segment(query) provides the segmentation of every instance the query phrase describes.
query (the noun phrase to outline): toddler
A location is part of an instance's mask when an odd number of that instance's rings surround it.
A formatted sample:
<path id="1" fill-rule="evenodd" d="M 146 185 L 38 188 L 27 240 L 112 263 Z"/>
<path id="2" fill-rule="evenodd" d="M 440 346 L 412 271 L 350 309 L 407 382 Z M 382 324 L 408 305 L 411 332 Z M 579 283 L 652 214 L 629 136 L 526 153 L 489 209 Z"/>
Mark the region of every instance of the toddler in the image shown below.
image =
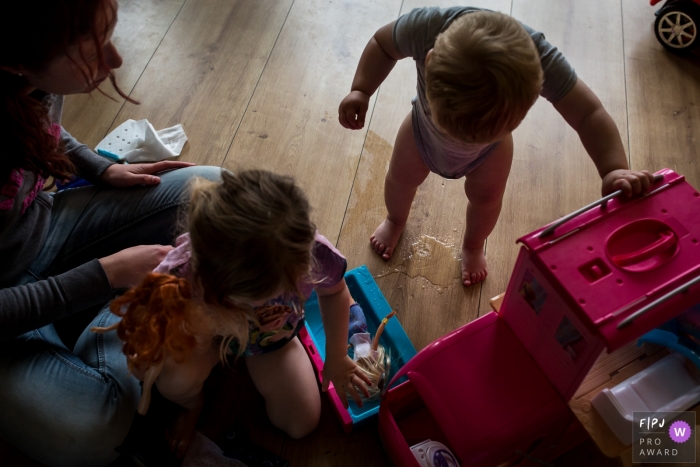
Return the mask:
<path id="1" fill-rule="evenodd" d="M 604 195 L 621 188 L 627 196 L 646 191 L 654 178 L 647 172 L 630 172 L 619 133 L 612 119 L 592 91 L 582 82 L 560 52 L 546 41 L 544 36 L 504 14 L 470 7 L 419 8 L 380 28 L 370 40 L 361 56 L 350 93 L 339 105 L 339 122 L 347 129 L 363 128 L 370 97 L 384 80 L 398 60 L 408 57 L 415 59 L 418 79 L 417 92 L 412 109 L 399 128 L 385 183 L 384 196 L 388 215 L 370 237 L 372 247 L 385 261 L 390 258 L 404 229 L 417 188 L 431 171 L 445 178 L 454 179 L 465 177 L 465 190 L 468 200 L 465 232 L 461 248 L 462 280 L 465 286 L 480 282 L 488 274 L 483 244 L 497 222 L 513 155 L 512 132 L 520 123 L 539 95 L 545 96 L 576 131 L 602 178 L 602 190 Z"/>
<path id="2" fill-rule="evenodd" d="M 223 170 L 221 183 L 198 179 L 192 184 L 186 233 L 178 238 L 176 247 L 141 285 L 113 302 L 112 311 L 124 317 L 117 327 L 132 371 L 145 384 L 139 412 L 146 413 L 151 384 L 155 384 L 162 395 L 185 408 L 169 434 L 170 448 L 178 455 L 183 455 L 192 437 L 203 403 L 202 387 L 207 376 L 226 351 L 245 356 L 247 368 L 256 387 L 265 399 L 267 412 L 272 423 L 295 438 L 303 437 L 316 427 L 320 416 L 320 399 L 313 368 L 297 335 L 304 323 L 303 301 L 315 290 L 318 296 L 327 342 L 323 378 L 323 391 L 332 383 L 347 408 L 346 392 L 362 407 L 361 394 L 368 398 L 369 379 L 346 353 L 350 308 L 353 302 L 344 280 L 346 260 L 315 228 L 309 217 L 310 208 L 307 199 L 291 178 L 264 171 L 245 171 L 235 175 Z"/>

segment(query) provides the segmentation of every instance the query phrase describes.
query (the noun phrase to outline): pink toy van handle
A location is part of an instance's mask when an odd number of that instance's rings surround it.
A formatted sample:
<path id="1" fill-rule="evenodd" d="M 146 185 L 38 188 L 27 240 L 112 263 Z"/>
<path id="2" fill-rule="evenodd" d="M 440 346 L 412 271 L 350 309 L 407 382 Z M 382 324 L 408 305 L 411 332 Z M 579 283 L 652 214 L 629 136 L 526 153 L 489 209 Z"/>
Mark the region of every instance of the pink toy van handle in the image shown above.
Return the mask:
<path id="1" fill-rule="evenodd" d="M 543 238 L 553 234 L 556 229 L 567 222 L 597 206 L 606 206 L 608 201 L 621 195 L 624 191 L 618 190 L 570 214 L 558 220 L 542 231 L 538 236 L 539 238 Z M 664 179 L 664 174 L 654 174 L 654 184 Z M 655 192 L 655 190 L 643 195 L 648 196 Z"/>
<path id="2" fill-rule="evenodd" d="M 655 242 L 632 253 L 614 256 L 611 258 L 613 263 L 619 267 L 629 266 L 650 259 L 676 245 L 676 238 L 673 232 L 669 231 L 660 232 L 660 238 Z"/>
<path id="3" fill-rule="evenodd" d="M 660 304 L 668 300 L 679 293 L 684 293 L 688 291 L 690 287 L 700 282 L 700 275 L 682 285 L 670 292 L 632 314 L 618 323 L 617 329 L 621 329 L 632 323 L 636 318 L 646 313 Z"/>

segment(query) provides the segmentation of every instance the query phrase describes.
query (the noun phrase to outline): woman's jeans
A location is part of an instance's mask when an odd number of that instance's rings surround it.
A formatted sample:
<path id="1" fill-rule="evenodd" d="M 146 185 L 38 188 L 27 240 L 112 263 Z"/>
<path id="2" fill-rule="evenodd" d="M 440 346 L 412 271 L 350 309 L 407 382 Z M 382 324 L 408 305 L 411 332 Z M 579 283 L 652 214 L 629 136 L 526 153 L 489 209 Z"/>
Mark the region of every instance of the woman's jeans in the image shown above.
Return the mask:
<path id="1" fill-rule="evenodd" d="M 89 331 L 91 326 L 107 326 L 118 320 L 105 305 L 82 332 L 73 349 L 67 348 L 59 337 L 53 324 L 31 331 L 0 345 L 0 435 L 27 454 L 46 464 L 54 466 L 105 466 L 118 456 L 114 449 L 122 443 L 130 427 L 141 392 L 138 380 L 129 374 L 116 331 L 98 335 Z M 62 272 L 96 258 L 104 257 L 128 247 L 143 244 L 171 244 L 175 233 L 179 208 L 186 203 L 187 182 L 194 175 L 218 181 L 221 169 L 216 167 L 189 167 L 161 174 L 161 184 L 153 187 L 136 187 L 125 189 L 85 187 L 57 193 L 54 197 L 51 226 L 46 242 L 23 282 L 27 283 Z"/>

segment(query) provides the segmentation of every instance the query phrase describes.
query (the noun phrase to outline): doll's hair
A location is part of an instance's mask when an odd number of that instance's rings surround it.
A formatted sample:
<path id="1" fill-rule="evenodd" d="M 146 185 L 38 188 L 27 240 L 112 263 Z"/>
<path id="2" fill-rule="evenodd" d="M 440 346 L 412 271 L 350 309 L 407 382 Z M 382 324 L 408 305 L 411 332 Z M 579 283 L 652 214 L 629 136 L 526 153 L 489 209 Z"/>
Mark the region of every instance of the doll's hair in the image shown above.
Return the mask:
<path id="1" fill-rule="evenodd" d="M 436 124 L 452 137 L 469 143 L 489 143 L 518 126 L 539 95 L 543 81 L 543 74 L 539 54 L 530 35 L 518 21 L 505 14 L 489 11 L 480 11 L 460 16 L 437 38 L 431 55 L 426 64 L 426 95 Z"/>
<path id="2" fill-rule="evenodd" d="M 183 362 L 188 358 L 197 343 L 195 337 L 197 330 L 194 325 L 199 308 L 192 299 L 191 288 L 187 280 L 164 274 L 151 273 L 146 276 L 142 283 L 111 302 L 110 309 L 115 315 L 122 317 L 117 327 L 118 336 L 123 342 L 123 352 L 127 356 L 129 368 L 133 373 L 134 368 L 143 369 L 161 362 L 166 354 L 178 362 Z"/>
<path id="3" fill-rule="evenodd" d="M 296 294 L 304 302 L 299 282 L 311 276 L 313 262 L 312 253 L 316 228 L 310 219 L 310 208 L 307 198 L 291 177 L 279 175 L 264 170 L 246 170 L 236 174 L 223 170 L 221 183 L 198 178 L 191 183 L 191 196 L 187 216 L 187 229 L 190 235 L 194 284 L 202 291 L 204 302 L 218 307 L 229 308 L 233 305 L 244 304 L 270 298 L 279 293 Z"/>
<path id="4" fill-rule="evenodd" d="M 378 400 L 383 392 L 384 388 L 389 382 L 388 380 L 391 368 L 391 361 L 389 353 L 382 345 L 378 345 L 376 352 L 377 352 L 376 358 L 372 355 L 365 357 L 361 357 L 357 359 L 356 363 L 359 369 L 369 378 L 371 385 L 367 389 L 369 393 L 369 397 L 365 397 L 360 391 L 360 395 L 363 401 L 373 401 Z M 350 396 L 349 392 L 346 393 Z"/>
<path id="5" fill-rule="evenodd" d="M 234 308 L 225 310 L 205 305 L 198 298 L 193 298 L 191 286 L 187 280 L 166 274 L 150 273 L 139 285 L 111 302 L 110 309 L 115 315 L 122 317 L 121 321 L 111 328 L 92 328 L 96 332 L 105 332 L 116 327 L 119 338 L 123 341 L 123 352 L 127 357 L 129 369 L 133 372 L 134 368 L 143 369 L 160 363 L 166 354 L 178 362 L 183 362 L 189 357 L 197 342 L 195 336 L 213 336 L 219 341 L 219 356 L 222 363 L 227 364 L 227 350 L 229 341 L 235 339 L 244 347 L 247 342 L 250 319 L 245 311 Z"/>

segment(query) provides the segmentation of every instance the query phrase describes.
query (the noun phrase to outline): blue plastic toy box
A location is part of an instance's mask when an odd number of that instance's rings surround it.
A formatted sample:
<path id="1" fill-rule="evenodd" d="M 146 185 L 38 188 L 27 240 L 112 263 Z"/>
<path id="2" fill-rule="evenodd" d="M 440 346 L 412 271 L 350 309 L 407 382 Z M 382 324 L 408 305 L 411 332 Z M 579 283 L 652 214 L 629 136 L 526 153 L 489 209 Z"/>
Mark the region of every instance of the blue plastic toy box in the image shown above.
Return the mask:
<path id="1" fill-rule="evenodd" d="M 380 323 L 392 310 L 366 266 L 361 266 L 346 273 L 345 280 L 353 298 L 363 309 L 370 333 L 373 337 Z M 298 334 L 316 371 L 317 378 L 321 381 L 325 351 L 326 339 L 321 318 L 317 297 L 315 293 L 305 303 L 306 328 Z M 390 381 L 398 370 L 415 355 L 416 351 L 398 320 L 398 316 L 389 320 L 379 341 L 389 352 L 391 360 L 390 376 L 385 381 Z M 332 384 L 327 392 L 347 434 L 355 427 L 375 417 L 379 409 L 379 401 L 366 402 L 361 409 L 350 399 L 348 410 L 344 408 Z"/>

